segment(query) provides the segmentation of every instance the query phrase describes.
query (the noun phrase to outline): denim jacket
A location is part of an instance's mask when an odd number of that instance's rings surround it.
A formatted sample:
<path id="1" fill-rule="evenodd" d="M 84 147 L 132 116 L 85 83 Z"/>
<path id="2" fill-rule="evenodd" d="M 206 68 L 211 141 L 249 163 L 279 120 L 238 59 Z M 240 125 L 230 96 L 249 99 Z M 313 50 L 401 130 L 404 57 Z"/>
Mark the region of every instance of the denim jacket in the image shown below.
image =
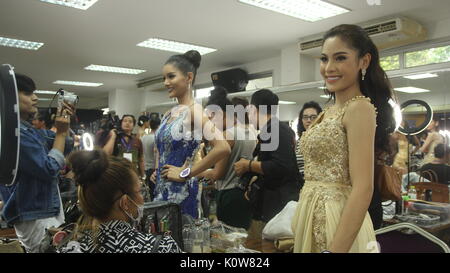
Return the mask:
<path id="1" fill-rule="evenodd" d="M 58 188 L 58 176 L 60 171 L 64 165 L 64 155 L 56 149 L 49 150 L 50 147 L 47 139 L 27 122 L 21 121 L 20 130 L 20 146 L 18 171 L 15 183 L 11 186 L 0 185 L 0 193 L 4 201 L 3 218 L 11 225 L 20 222 L 46 218 L 57 216 L 60 212 L 61 205 Z"/>

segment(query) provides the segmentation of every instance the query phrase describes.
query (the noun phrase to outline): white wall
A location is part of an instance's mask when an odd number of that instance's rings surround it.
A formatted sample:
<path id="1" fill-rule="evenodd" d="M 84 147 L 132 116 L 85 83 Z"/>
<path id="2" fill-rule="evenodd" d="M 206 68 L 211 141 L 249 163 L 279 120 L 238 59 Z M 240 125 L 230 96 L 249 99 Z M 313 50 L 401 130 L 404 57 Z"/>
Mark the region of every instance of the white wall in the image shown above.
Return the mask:
<path id="1" fill-rule="evenodd" d="M 298 49 L 297 41 L 293 41 L 293 43 L 280 50 L 278 56 L 276 56 L 245 64 L 233 67 L 218 67 L 209 71 L 198 74 L 196 81 L 196 86 L 212 85 L 210 75 L 214 72 L 240 67 L 245 70 L 250 74 L 272 71 L 273 75 L 273 86 L 289 85 L 307 81 L 318 81 L 322 80 L 319 69 L 320 67 L 320 60 L 300 55 Z M 162 84 L 139 89 L 140 92 L 128 90 L 118 90 L 110 92 L 109 101 L 109 107 L 119 113 L 130 111 L 138 113 L 145 110 L 150 105 L 154 106 L 152 110 L 163 112 L 171 106 L 166 104 L 171 102 L 167 95 L 167 92 L 161 91 L 150 91 L 161 88 Z M 436 23 L 424 26 L 428 29 L 428 36 L 430 40 L 437 39 L 450 36 L 450 19 L 446 19 Z M 296 119 L 301 105 L 280 105 L 280 119 L 284 121 Z M 120 101 L 126 101 L 126 105 L 121 105 Z"/>

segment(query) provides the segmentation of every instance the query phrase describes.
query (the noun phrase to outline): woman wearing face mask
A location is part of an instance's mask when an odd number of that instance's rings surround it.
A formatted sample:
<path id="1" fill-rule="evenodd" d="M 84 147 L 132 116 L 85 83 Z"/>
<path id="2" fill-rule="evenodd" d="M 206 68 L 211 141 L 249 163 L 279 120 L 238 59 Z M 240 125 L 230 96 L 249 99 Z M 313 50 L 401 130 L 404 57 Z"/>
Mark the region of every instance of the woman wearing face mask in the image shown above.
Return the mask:
<path id="1" fill-rule="evenodd" d="M 385 152 L 389 152 L 389 135 L 395 127 L 392 108 L 388 102 L 393 97 L 388 79 L 380 65 L 378 50 L 364 29 L 355 25 L 340 25 L 330 30 L 324 35 L 320 71 L 326 83 L 326 87 L 335 102 L 318 116 L 315 122 L 303 135 L 300 141 L 301 151 L 305 159 L 305 182 L 292 223 L 292 227 L 295 237 L 294 252 L 379 252 L 372 221 L 368 212 L 374 190 L 374 170 L 375 160 Z"/>
<path id="2" fill-rule="evenodd" d="M 157 156 L 155 173 L 152 177 L 152 181 L 156 181 L 155 200 L 163 200 L 180 204 L 182 214 L 187 214 L 194 218 L 199 218 L 199 187 L 196 175 L 215 165 L 218 161 L 230 154 L 230 148 L 222 134 L 207 117 L 201 105 L 194 102 L 192 89 L 201 59 L 199 52 L 192 50 L 184 54 L 171 56 L 163 67 L 164 86 L 168 89 L 169 98 L 177 98 L 178 104 L 165 114 L 156 135 Z M 194 158 L 199 148 L 203 136 L 213 148 L 206 156 L 194 164 Z M 201 133 L 207 132 L 207 136 Z"/>
<path id="3" fill-rule="evenodd" d="M 107 156 L 105 152 L 101 150 L 81 151 L 73 153 L 68 159 L 75 175 L 75 181 L 79 185 L 78 196 L 80 207 L 84 215 L 93 219 L 98 228 L 89 235 L 81 237 L 78 241 L 81 252 L 120 253 L 139 253 L 164 252 L 177 253 L 182 252 L 171 236 L 164 236 L 158 243 L 155 236 L 139 232 L 135 227 L 140 221 L 143 216 L 143 207 L 144 201 L 141 192 L 141 186 L 137 174 L 133 170 L 131 162 L 123 158 Z"/>

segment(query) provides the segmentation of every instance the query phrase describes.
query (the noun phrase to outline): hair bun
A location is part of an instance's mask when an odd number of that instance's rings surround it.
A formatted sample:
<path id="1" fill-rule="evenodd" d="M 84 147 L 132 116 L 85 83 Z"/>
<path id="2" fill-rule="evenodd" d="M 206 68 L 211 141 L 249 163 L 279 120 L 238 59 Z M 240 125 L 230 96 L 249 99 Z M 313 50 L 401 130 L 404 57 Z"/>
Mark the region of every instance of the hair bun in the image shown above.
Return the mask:
<path id="1" fill-rule="evenodd" d="M 81 151 L 75 152 L 69 156 L 68 160 L 70 164 L 75 175 L 75 179 L 77 183 L 83 186 L 95 183 L 109 166 L 108 157 L 104 151 L 99 149 L 92 151 Z"/>
<path id="2" fill-rule="evenodd" d="M 198 69 L 200 65 L 201 61 L 201 56 L 199 52 L 195 50 L 191 50 L 184 53 L 183 56 L 193 64 L 196 69 Z"/>

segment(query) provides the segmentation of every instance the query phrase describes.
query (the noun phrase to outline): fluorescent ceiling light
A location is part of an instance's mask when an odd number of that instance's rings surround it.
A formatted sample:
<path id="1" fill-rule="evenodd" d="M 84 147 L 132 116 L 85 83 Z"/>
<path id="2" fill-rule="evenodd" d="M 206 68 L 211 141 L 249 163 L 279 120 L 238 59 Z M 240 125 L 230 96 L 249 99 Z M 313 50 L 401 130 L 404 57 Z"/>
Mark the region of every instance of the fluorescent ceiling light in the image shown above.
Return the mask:
<path id="1" fill-rule="evenodd" d="M 290 101 L 279 101 L 280 106 L 282 104 L 286 105 L 291 104 L 296 104 L 296 102 Z"/>
<path id="2" fill-rule="evenodd" d="M 240 2 L 262 8 L 280 13 L 297 18 L 308 21 L 313 22 L 335 16 L 351 11 L 349 10 L 332 4 L 321 0 L 239 0 Z"/>
<path id="3" fill-rule="evenodd" d="M 322 87 L 318 87 L 318 89 L 322 89 L 323 90 L 328 89 L 324 86 L 320 86 Z"/>
<path id="4" fill-rule="evenodd" d="M 37 90 L 33 92 L 36 94 L 44 94 L 55 95 L 57 91 L 53 91 L 41 90 Z"/>
<path id="5" fill-rule="evenodd" d="M 146 72 L 146 70 L 135 69 L 127 68 L 115 67 L 99 65 L 94 65 L 92 64 L 84 68 L 86 70 L 98 71 L 105 72 L 117 73 L 128 74 L 134 74 L 134 75 Z"/>
<path id="6" fill-rule="evenodd" d="M 63 6 L 75 8 L 79 9 L 86 10 L 89 8 L 99 0 L 40 0 L 41 2 L 45 2 L 53 4 L 61 5 Z"/>
<path id="7" fill-rule="evenodd" d="M 85 82 L 67 81 L 57 80 L 59 81 L 55 81 L 54 84 L 69 85 L 81 86 L 96 87 L 103 85 L 103 83 L 97 83 Z"/>
<path id="8" fill-rule="evenodd" d="M 323 98 L 328 99 L 332 96 L 326 95 L 321 95 L 320 97 Z"/>
<path id="9" fill-rule="evenodd" d="M 438 75 L 436 74 L 426 73 L 424 74 L 420 74 L 405 76 L 403 77 L 405 78 L 413 80 L 420 79 L 431 78 L 438 77 Z"/>
<path id="10" fill-rule="evenodd" d="M 180 53 L 184 53 L 190 50 L 196 50 L 202 55 L 217 51 L 217 49 L 214 49 L 200 46 L 183 43 L 174 41 L 165 40 L 157 38 L 151 38 L 138 44 L 137 45 L 137 46 L 144 47 L 167 51 Z"/>
<path id="11" fill-rule="evenodd" d="M 107 115 L 109 113 L 110 109 L 108 108 L 107 108 L 100 109 L 103 111 L 103 115 Z"/>
<path id="12" fill-rule="evenodd" d="M 430 92 L 430 90 L 424 89 L 413 87 L 403 87 L 399 88 L 395 88 L 393 89 L 400 92 L 411 93 L 421 93 Z"/>
<path id="13" fill-rule="evenodd" d="M 35 42 L 22 40 L 13 39 L 4 37 L 0 37 L 0 46 L 11 47 L 24 49 L 33 50 L 38 50 L 44 43 Z"/>
<path id="14" fill-rule="evenodd" d="M 203 98 L 208 97 L 210 96 L 210 92 L 215 88 L 213 87 L 209 87 L 207 88 L 197 89 L 195 92 L 195 98 Z"/>

